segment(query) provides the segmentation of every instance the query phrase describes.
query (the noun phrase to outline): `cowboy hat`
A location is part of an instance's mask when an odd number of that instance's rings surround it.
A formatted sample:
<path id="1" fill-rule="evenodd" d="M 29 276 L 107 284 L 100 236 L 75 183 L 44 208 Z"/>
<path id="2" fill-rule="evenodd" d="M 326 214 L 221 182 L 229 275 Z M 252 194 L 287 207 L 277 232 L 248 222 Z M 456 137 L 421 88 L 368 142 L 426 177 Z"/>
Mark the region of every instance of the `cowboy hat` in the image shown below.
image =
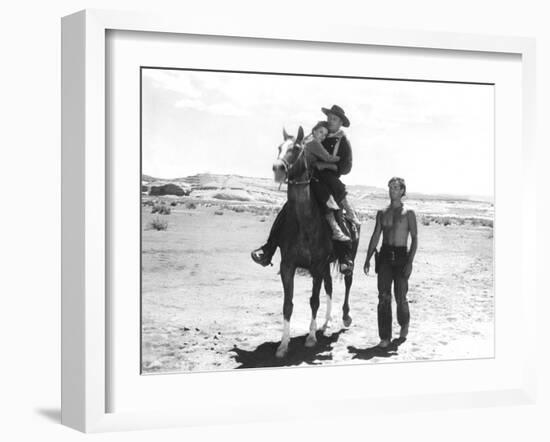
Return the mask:
<path id="1" fill-rule="evenodd" d="M 330 109 L 324 108 L 321 109 L 324 114 L 326 115 L 330 114 L 334 114 L 335 115 L 341 119 L 344 127 L 348 127 L 350 126 L 350 122 L 348 118 L 346 116 L 344 111 L 341 107 L 337 105 L 333 105 Z"/>

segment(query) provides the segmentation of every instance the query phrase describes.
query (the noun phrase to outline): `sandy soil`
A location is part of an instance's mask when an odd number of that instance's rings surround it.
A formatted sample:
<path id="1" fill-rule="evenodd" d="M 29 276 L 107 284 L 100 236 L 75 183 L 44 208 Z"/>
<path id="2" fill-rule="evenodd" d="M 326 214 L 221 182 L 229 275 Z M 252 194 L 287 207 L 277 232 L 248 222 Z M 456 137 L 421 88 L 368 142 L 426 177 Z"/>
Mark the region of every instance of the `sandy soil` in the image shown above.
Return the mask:
<path id="1" fill-rule="evenodd" d="M 267 236 L 274 216 L 199 206 L 195 209 L 187 209 L 179 204 L 170 215 L 160 217 L 169 223 L 166 231 L 158 231 L 147 228 L 152 219 L 150 207 L 143 207 L 142 300 L 142 367 L 144 373 L 151 373 L 344 363 L 366 363 L 494 357 L 493 233 L 492 228 L 467 224 L 461 225 L 419 224 L 419 248 L 410 282 L 409 296 L 411 321 L 408 341 L 384 351 L 373 348 L 378 342 L 376 314 L 377 304 L 376 277 L 363 275 L 362 268 L 368 242 L 374 226 L 372 221 L 364 222 L 351 295 L 351 313 L 354 322 L 348 330 L 343 328 L 341 317 L 344 287 L 343 280 L 334 280 L 334 326 L 325 336 L 318 331 L 318 345 L 310 350 L 303 347 L 311 315 L 309 304 L 311 280 L 308 276 L 296 276 L 290 350 L 287 358 L 278 361 L 274 356 L 282 331 L 282 287 L 278 274 L 278 254 L 274 260 L 275 266 L 263 268 L 252 262 L 249 256 L 250 250 L 262 244 Z M 324 292 L 322 293 L 318 324 L 322 324 L 325 313 Z M 398 334 L 394 305 L 394 336 Z"/>

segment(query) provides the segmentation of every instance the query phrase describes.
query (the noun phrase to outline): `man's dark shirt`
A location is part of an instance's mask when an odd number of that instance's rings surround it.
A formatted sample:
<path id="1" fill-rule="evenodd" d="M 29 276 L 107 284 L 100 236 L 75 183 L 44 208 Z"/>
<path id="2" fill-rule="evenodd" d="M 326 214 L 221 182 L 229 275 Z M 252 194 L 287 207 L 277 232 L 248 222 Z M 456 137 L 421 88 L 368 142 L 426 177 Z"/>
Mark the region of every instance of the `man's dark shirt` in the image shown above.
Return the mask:
<path id="1" fill-rule="evenodd" d="M 323 147 L 327 150 L 328 153 L 332 155 L 336 144 L 340 137 L 340 142 L 337 154 L 340 158 L 339 162 L 334 164 L 338 165 L 337 166 L 337 176 L 346 175 L 351 171 L 352 165 L 352 152 L 350 144 L 346 137 L 342 131 L 338 131 L 334 136 L 329 135 L 322 143 Z"/>

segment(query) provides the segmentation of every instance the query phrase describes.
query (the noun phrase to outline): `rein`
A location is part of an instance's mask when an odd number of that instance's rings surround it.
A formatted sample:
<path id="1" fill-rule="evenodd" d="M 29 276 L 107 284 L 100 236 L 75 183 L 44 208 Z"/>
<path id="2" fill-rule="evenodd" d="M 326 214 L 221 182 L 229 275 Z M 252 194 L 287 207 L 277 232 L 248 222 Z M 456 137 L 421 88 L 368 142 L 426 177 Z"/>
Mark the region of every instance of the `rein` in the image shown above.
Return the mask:
<path id="1" fill-rule="evenodd" d="M 286 177 L 285 182 L 286 184 L 299 185 L 310 184 L 313 175 L 310 171 L 308 167 L 307 159 L 307 155 L 305 155 L 305 149 L 302 145 L 298 145 L 302 148 L 301 149 L 300 153 L 297 158 L 291 165 L 285 159 L 281 159 L 285 168 Z M 299 161 L 302 156 L 304 157 L 304 162 L 306 173 L 309 177 L 305 180 L 289 180 L 288 177 L 290 171 L 295 164 Z"/>

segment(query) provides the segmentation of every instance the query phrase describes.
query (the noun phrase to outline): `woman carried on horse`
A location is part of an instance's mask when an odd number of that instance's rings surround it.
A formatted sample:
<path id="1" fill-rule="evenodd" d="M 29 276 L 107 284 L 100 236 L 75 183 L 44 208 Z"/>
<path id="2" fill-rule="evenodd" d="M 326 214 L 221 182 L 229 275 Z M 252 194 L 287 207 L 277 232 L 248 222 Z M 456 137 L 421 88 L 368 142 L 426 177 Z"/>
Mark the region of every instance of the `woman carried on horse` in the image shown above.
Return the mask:
<path id="1" fill-rule="evenodd" d="M 294 278 L 297 267 L 308 270 L 313 280 L 310 302 L 312 314 L 308 336 L 305 343 L 307 348 L 316 345 L 317 321 L 316 323 L 321 285 L 324 281 L 327 298 L 327 309 L 324 330 L 330 329 L 332 301 L 332 281 L 330 273 L 330 264 L 338 259 L 335 252 L 337 244 L 349 244 L 349 268 L 344 277 L 346 288 L 343 309 L 343 325 L 348 327 L 352 321 L 349 312 L 349 296 L 353 275 L 353 263 L 357 250 L 360 228 L 350 229 L 352 240 L 345 243 L 332 240 L 332 232 L 322 216 L 322 210 L 312 193 L 312 171 L 311 152 L 307 151 L 303 142 L 303 131 L 300 126 L 297 137 L 291 137 L 283 130 L 284 141 L 279 148 L 279 156 L 273 166 L 274 176 L 277 182 L 288 182 L 285 220 L 281 227 L 279 247 L 281 251 L 280 273 L 284 291 L 283 314 L 283 334 L 276 355 L 283 358 L 287 353 L 290 337 L 290 321 L 293 310 Z"/>
<path id="2" fill-rule="evenodd" d="M 330 109 L 322 108 L 322 112 L 327 116 L 326 128 L 315 126 L 312 132 L 317 131 L 324 134 L 311 137 L 317 142 L 306 143 L 308 150 L 314 151 L 316 156 L 323 161 L 317 161 L 311 177 L 311 188 L 333 231 L 333 239 L 342 242 L 349 238 L 340 228 L 334 217 L 334 211 L 342 207 L 345 212 L 345 216 L 353 222 L 358 229 L 360 223 L 353 209 L 346 196 L 347 192 L 345 186 L 338 177 L 350 172 L 352 164 L 352 153 L 349 141 L 341 129 L 342 126 L 349 127 L 350 123 L 342 108 L 334 104 Z M 284 229 L 284 224 L 287 214 L 287 204 L 285 204 L 277 216 L 272 227 L 266 244 L 250 253 L 253 261 L 263 266 L 270 265 L 273 256 L 282 239 L 281 235 Z M 350 271 L 350 267 L 346 263 L 345 253 L 346 247 L 339 247 L 344 253 L 340 256 L 341 268 L 342 272 Z M 329 156 L 322 159 L 324 153 Z"/>

